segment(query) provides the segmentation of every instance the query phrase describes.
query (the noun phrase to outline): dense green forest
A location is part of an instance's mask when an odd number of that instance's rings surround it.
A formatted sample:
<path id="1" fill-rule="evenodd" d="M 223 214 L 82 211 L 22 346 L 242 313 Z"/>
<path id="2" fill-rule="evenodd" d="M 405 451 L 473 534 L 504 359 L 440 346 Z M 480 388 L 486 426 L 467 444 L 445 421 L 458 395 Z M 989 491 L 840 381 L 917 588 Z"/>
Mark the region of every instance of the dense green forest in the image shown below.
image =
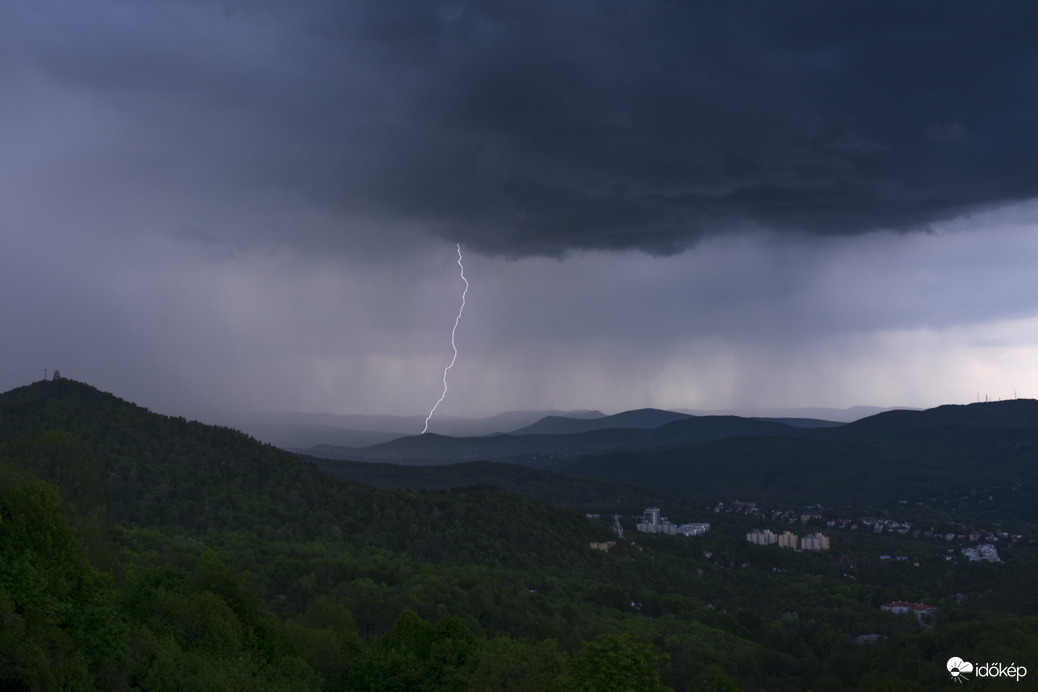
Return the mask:
<path id="1" fill-rule="evenodd" d="M 496 479 L 495 465 L 477 465 L 479 485 L 431 480 L 391 490 L 333 476 L 312 463 L 235 431 L 155 414 L 76 381 L 44 381 L 0 395 L 0 689 L 609 690 L 923 690 L 951 684 L 944 663 L 951 657 L 1038 667 L 1038 605 L 1034 598 L 1035 549 L 1024 541 L 995 564 L 949 560 L 947 545 L 862 533 L 833 535 L 833 550 L 820 554 L 747 544 L 744 533 L 760 524 L 742 516 L 718 515 L 708 535 L 696 537 L 638 535 L 627 517 L 623 540 L 612 534 L 609 520 L 591 520 L 572 507 L 643 505 L 687 496 L 679 487 L 669 496 L 641 486 L 538 471 Z M 897 599 L 939 606 L 936 627 L 879 610 L 879 605 Z M 688 513 L 705 512 L 697 498 L 683 505 Z M 617 541 L 608 551 L 591 550 L 591 542 Z M 904 554 L 906 561 L 883 562 L 884 554 Z M 872 634 L 875 644 L 856 644 L 855 637 Z"/>

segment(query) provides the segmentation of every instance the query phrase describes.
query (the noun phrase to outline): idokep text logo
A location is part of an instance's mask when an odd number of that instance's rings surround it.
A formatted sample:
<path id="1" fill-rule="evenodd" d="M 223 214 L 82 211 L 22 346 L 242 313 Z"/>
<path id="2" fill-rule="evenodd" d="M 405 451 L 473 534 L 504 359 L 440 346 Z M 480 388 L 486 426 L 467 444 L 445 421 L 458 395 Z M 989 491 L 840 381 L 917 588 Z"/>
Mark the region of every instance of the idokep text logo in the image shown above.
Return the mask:
<path id="1" fill-rule="evenodd" d="M 946 666 L 952 680 L 959 683 L 967 681 L 972 677 L 985 678 L 1012 678 L 1018 682 L 1027 675 L 1027 667 L 1014 665 L 1015 663 L 1005 666 L 1000 663 L 979 663 L 975 664 L 964 660 L 958 657 L 953 657 L 948 659 Z"/>

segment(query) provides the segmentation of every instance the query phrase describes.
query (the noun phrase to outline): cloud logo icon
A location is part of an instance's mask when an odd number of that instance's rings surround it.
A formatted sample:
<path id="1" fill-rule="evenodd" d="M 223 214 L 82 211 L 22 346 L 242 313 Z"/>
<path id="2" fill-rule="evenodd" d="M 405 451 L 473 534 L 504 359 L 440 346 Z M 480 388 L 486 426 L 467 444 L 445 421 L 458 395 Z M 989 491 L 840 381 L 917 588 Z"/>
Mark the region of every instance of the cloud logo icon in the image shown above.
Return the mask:
<path id="1" fill-rule="evenodd" d="M 958 657 L 952 657 L 947 662 L 947 668 L 953 680 L 958 681 L 969 679 L 964 675 L 973 672 L 974 668 L 973 664 Z"/>

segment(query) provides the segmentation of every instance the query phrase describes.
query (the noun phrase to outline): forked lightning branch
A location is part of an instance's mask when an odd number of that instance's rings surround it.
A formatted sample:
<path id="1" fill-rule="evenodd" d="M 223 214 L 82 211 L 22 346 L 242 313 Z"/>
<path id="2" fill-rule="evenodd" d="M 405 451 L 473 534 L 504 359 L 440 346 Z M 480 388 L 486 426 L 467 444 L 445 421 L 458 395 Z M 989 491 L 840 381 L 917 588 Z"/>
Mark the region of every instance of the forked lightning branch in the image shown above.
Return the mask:
<path id="1" fill-rule="evenodd" d="M 448 388 L 447 379 L 448 372 L 454 365 L 458 356 L 458 351 L 455 340 L 456 332 L 466 304 L 466 299 L 469 283 L 465 276 L 460 243 L 457 243 L 457 250 L 458 258 L 457 263 L 460 269 L 460 276 L 465 285 L 462 293 L 461 302 L 451 333 L 451 344 L 453 351 L 453 355 L 449 364 L 444 368 L 442 381 L 443 389 L 440 398 L 432 407 L 426 419 L 422 434 L 425 434 L 428 430 L 430 421 L 439 404 L 443 402 L 446 396 Z"/>

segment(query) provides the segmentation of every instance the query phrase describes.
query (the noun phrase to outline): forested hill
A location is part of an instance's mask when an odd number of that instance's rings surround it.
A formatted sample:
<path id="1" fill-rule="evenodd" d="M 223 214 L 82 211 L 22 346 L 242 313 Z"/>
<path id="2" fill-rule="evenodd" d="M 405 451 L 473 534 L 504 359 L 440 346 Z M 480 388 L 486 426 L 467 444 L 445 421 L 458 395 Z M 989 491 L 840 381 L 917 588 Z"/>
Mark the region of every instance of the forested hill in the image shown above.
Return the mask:
<path id="1" fill-rule="evenodd" d="M 921 411 L 894 410 L 882 413 L 821 433 L 836 439 L 867 442 L 877 445 L 931 450 L 935 453 L 953 459 L 979 455 L 1034 459 L 1038 454 L 1038 399 L 1014 399 L 1004 401 L 977 403 L 966 405 L 945 405 Z"/>
<path id="2" fill-rule="evenodd" d="M 412 551 L 432 561 L 545 562 L 581 560 L 588 542 L 608 538 L 606 527 L 591 525 L 582 516 L 488 487 L 460 489 L 442 493 L 404 495 L 336 478 L 291 454 L 230 429 L 157 414 L 77 381 L 63 379 L 38 382 L 0 395 L 0 442 L 13 458 L 35 454 L 52 459 L 49 477 L 63 487 L 75 483 L 81 495 L 95 496 L 104 504 L 108 520 L 158 527 L 180 527 L 190 532 L 243 531 L 265 539 L 294 541 L 334 538 L 362 547 Z"/>
<path id="3" fill-rule="evenodd" d="M 420 494 L 381 490 L 338 479 L 293 456 L 235 431 L 156 414 L 80 383 L 61 379 L 37 383 L 0 395 L 0 690 L 98 689 L 445 690 L 501 688 L 500 678 L 561 689 L 583 689 L 633 656 L 646 689 L 662 690 L 655 650 L 632 636 L 610 636 L 618 609 L 594 611 L 585 596 L 600 589 L 587 578 L 628 564 L 588 547 L 611 536 L 608 525 L 489 487 Z M 604 591 L 604 597 L 623 604 L 625 595 Z M 676 678 L 686 680 L 693 671 L 684 665 Z M 739 650 L 744 657 L 753 646 L 746 641 Z"/>

